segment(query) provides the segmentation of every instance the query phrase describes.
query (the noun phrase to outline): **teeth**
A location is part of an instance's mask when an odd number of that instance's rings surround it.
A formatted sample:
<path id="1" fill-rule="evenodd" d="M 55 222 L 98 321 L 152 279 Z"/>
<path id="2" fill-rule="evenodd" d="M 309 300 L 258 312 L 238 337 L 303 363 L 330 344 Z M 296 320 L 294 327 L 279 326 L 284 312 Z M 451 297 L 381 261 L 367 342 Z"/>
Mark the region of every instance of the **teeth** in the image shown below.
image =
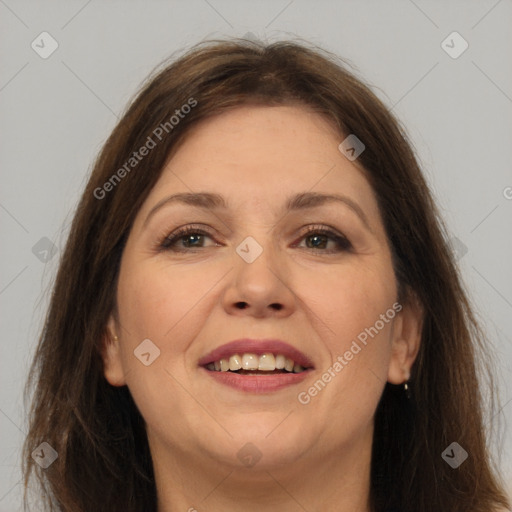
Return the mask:
<path id="1" fill-rule="evenodd" d="M 286 358 L 282 354 L 278 354 L 275 358 L 275 368 L 278 369 L 284 369 L 285 365 L 285 362 Z"/>
<path id="2" fill-rule="evenodd" d="M 259 363 L 259 359 L 257 355 L 253 354 L 244 354 L 242 357 L 242 368 L 246 370 L 257 370 L 258 368 Z"/>
<path id="3" fill-rule="evenodd" d="M 237 354 L 232 356 L 231 356 L 229 360 L 229 370 L 234 371 L 238 370 L 242 368 L 242 362 L 241 357 Z"/>
<path id="4" fill-rule="evenodd" d="M 258 369 L 262 371 L 271 371 L 275 370 L 275 358 L 273 354 L 269 353 L 260 356 L 259 360 Z"/>
<path id="5" fill-rule="evenodd" d="M 295 363 L 292 359 L 288 358 L 281 354 L 264 353 L 260 356 L 250 353 L 240 355 L 236 354 L 229 357 L 210 363 L 206 366 L 208 370 L 215 371 L 221 371 L 225 372 L 229 370 L 233 372 L 241 369 L 246 370 L 272 371 L 276 370 L 286 370 L 287 372 L 300 373 L 306 369 L 302 366 Z"/>

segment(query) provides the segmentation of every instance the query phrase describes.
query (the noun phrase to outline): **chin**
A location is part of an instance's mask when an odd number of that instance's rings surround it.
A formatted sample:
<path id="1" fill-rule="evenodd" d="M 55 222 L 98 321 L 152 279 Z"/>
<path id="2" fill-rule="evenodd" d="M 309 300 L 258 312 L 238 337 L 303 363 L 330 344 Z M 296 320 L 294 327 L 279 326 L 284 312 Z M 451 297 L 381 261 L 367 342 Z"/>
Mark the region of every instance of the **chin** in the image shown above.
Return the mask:
<path id="1" fill-rule="evenodd" d="M 277 422 L 273 422 L 269 429 L 269 422 L 255 422 L 248 426 L 246 418 L 244 428 L 234 429 L 228 429 L 232 437 L 227 434 L 219 433 L 221 438 L 217 437 L 215 442 L 211 436 L 205 441 L 209 444 L 203 448 L 213 458 L 225 465 L 238 468 L 245 467 L 253 470 L 271 470 L 281 466 L 297 462 L 304 454 L 310 445 L 305 431 L 298 426 L 292 427 L 288 424 L 284 427 L 278 424 L 284 418 L 280 418 Z"/>

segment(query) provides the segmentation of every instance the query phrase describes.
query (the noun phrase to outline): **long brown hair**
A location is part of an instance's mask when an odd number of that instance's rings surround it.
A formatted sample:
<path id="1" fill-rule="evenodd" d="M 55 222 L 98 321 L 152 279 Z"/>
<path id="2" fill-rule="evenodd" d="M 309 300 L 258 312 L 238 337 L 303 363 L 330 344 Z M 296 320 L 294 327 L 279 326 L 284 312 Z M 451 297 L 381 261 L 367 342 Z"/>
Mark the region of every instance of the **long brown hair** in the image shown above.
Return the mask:
<path id="1" fill-rule="evenodd" d="M 423 305 L 424 317 L 421 348 L 411 374 L 411 399 L 406 398 L 402 388 L 387 383 L 376 412 L 371 475 L 371 501 L 373 511 L 430 512 L 487 512 L 509 505 L 490 456 L 486 440 L 483 408 L 481 372 L 487 369 L 484 338 L 472 313 L 447 241 L 447 235 L 403 128 L 379 99 L 339 58 L 304 43 L 282 42 L 267 44 L 240 40 L 202 42 L 175 61 L 155 71 L 128 108 L 101 151 L 77 209 L 55 281 L 52 297 L 27 384 L 27 394 L 32 393 L 30 428 L 24 447 L 25 488 L 34 476 L 42 487 L 46 510 L 73 512 L 123 512 L 156 511 L 156 490 L 144 423 L 127 387 L 113 387 L 104 379 L 101 355 L 107 320 L 115 308 L 116 284 L 123 247 L 137 212 L 159 177 L 166 162 L 192 127 L 206 118 L 244 104 L 272 105 L 299 104 L 313 109 L 338 126 L 341 139 L 354 133 L 367 147 L 358 159 L 374 190 L 392 249 L 397 280 L 407 299 L 413 293 Z M 456 441 L 470 456 L 455 470 L 440 455 L 452 442 Z M 30 455 L 44 441 L 58 453 L 56 461 L 43 470 Z M 132 162 L 133 152 L 147 144 L 150 136 L 156 144 L 143 159 Z M 191 105 L 177 122 L 169 120 L 184 105 Z"/>

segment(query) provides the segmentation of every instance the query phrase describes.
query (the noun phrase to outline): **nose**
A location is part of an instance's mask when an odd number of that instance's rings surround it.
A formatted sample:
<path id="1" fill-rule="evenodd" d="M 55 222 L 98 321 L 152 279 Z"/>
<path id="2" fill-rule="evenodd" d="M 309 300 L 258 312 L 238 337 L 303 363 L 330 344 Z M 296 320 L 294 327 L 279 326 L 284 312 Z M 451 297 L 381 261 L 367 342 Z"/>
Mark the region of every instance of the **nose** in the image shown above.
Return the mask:
<path id="1" fill-rule="evenodd" d="M 230 274 L 230 282 L 224 293 L 223 304 L 226 311 L 229 315 L 244 316 L 252 316 L 256 318 L 273 317 L 288 317 L 296 308 L 297 298 L 292 289 L 290 278 L 290 273 L 283 258 L 280 258 L 271 244 L 267 244 L 257 258 L 251 262 L 246 261 L 235 252 L 235 268 Z"/>

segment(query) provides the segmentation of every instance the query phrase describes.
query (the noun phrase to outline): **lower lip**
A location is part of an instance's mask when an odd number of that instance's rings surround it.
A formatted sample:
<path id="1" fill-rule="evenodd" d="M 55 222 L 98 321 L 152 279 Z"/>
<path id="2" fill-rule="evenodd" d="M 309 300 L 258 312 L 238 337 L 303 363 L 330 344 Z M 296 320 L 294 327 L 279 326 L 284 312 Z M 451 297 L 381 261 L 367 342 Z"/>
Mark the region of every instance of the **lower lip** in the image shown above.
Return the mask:
<path id="1" fill-rule="evenodd" d="M 241 375 L 233 372 L 221 371 L 211 371 L 202 367 L 203 370 L 218 382 L 227 386 L 243 391 L 255 393 L 266 393 L 275 391 L 301 382 L 311 373 L 309 369 L 299 373 L 289 373 L 266 375 Z"/>

